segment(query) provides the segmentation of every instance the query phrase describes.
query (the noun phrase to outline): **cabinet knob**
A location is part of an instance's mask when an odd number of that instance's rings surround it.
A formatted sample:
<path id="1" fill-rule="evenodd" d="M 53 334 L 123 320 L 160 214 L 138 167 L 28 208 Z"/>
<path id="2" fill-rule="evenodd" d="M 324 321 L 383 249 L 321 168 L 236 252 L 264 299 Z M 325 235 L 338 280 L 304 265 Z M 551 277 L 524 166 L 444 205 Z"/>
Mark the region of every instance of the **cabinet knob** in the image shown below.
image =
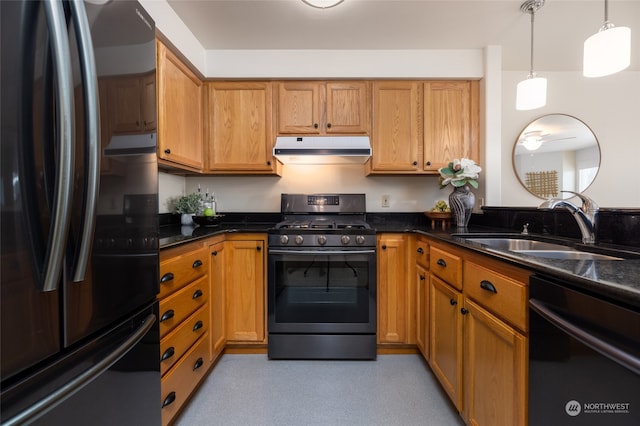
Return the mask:
<path id="1" fill-rule="evenodd" d="M 213 251 L 211 254 L 214 256 L 217 256 L 218 252 L 217 251 Z"/>
<path id="2" fill-rule="evenodd" d="M 450 305 L 454 306 L 457 305 L 458 302 L 454 299 L 450 299 Z"/>
<path id="3" fill-rule="evenodd" d="M 418 162 L 417 161 L 413 161 L 412 164 L 413 166 L 417 166 Z"/>
<path id="4" fill-rule="evenodd" d="M 431 164 L 431 161 L 427 161 L 426 164 L 426 166 L 431 166 L 432 162 Z"/>
<path id="5" fill-rule="evenodd" d="M 192 269 L 193 267 L 194 269 L 199 267 L 203 265 L 203 262 L 200 260 L 198 259 L 194 261 L 192 265 Z"/>
<path id="6" fill-rule="evenodd" d="M 165 155 L 166 154 L 170 154 L 171 152 L 171 150 L 167 148 L 167 149 L 164 150 Z"/>
<path id="7" fill-rule="evenodd" d="M 165 399 L 163 402 L 162 406 L 163 408 L 169 405 L 175 401 L 176 397 L 175 391 L 174 393 L 173 391 L 169 393 L 169 394 Z"/>
<path id="8" fill-rule="evenodd" d="M 425 275 L 422 274 L 419 276 L 421 281 L 424 281 L 425 279 Z"/>
<path id="9" fill-rule="evenodd" d="M 167 359 L 172 357 L 174 355 L 175 351 L 174 347 L 170 347 L 162 354 L 161 359 L 161 361 L 163 361 Z"/>
<path id="10" fill-rule="evenodd" d="M 203 322 L 200 320 L 194 324 L 194 325 L 192 329 L 194 332 L 202 328 L 203 326 Z"/>
<path id="11" fill-rule="evenodd" d="M 267 164 L 269 166 L 271 166 L 271 161 L 267 161 L 266 165 Z"/>
<path id="12" fill-rule="evenodd" d="M 313 127 L 317 129 L 319 127 L 318 124 L 319 123 L 314 123 Z"/>
<path id="13" fill-rule="evenodd" d="M 465 315 L 469 313 L 470 312 L 466 309 L 464 308 L 460 308 L 462 309 L 460 310 L 462 315 Z"/>
<path id="14" fill-rule="evenodd" d="M 387 248 L 387 246 L 385 245 L 383 245 L 381 246 L 382 250 L 386 250 Z"/>
<path id="15" fill-rule="evenodd" d="M 331 123 L 327 123 L 327 128 L 331 128 L 332 127 Z"/>
<path id="16" fill-rule="evenodd" d="M 256 249 L 257 251 L 261 251 L 261 246 L 257 246 Z"/>
<path id="17" fill-rule="evenodd" d="M 482 280 L 480 283 L 480 287 L 485 290 L 495 294 L 497 294 L 497 290 L 496 288 L 490 281 L 486 280 Z"/>
<path id="18" fill-rule="evenodd" d="M 170 272 L 169 272 L 165 274 L 164 274 L 161 279 L 160 282 L 162 284 L 168 283 L 174 279 L 174 274 Z"/>
<path id="19" fill-rule="evenodd" d="M 194 364 L 193 371 L 194 371 L 200 368 L 204 364 L 203 360 L 200 356 Z"/>
<path id="20" fill-rule="evenodd" d="M 424 252 L 423 248 L 421 247 L 420 246 L 417 250 L 417 251 L 419 254 L 423 254 Z"/>
<path id="21" fill-rule="evenodd" d="M 199 289 L 197 289 L 192 296 L 192 299 L 197 299 L 203 296 L 203 292 Z"/>

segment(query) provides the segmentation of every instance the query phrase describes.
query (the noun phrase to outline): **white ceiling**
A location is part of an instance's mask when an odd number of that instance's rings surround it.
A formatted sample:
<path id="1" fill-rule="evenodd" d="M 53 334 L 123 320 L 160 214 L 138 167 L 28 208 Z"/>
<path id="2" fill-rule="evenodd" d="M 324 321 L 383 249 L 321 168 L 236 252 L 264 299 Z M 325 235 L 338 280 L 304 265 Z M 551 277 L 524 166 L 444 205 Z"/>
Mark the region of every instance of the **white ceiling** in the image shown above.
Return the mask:
<path id="1" fill-rule="evenodd" d="M 530 58 L 530 16 L 520 11 L 521 0 L 347 0 L 334 8 L 322 10 L 309 7 L 300 0 L 168 0 L 169 4 L 190 29 L 206 50 L 231 49 L 471 49 L 494 45 L 502 45 L 503 70 L 528 70 Z M 573 71 L 582 69 L 582 47 L 585 39 L 597 31 L 604 21 L 604 0 L 546 0 L 546 4 L 535 14 L 535 46 L 534 69 L 538 71 Z M 640 0 L 611 0 L 609 4 L 609 19 L 617 26 L 629 26 L 632 30 L 632 70 L 640 70 Z"/>

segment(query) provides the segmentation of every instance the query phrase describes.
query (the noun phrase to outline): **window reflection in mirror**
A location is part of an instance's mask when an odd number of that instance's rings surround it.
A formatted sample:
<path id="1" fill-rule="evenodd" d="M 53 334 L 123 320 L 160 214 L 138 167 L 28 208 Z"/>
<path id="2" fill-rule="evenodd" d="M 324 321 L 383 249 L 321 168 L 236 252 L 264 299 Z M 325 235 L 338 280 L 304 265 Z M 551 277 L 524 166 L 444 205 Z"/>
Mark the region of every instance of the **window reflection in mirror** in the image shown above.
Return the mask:
<path id="1" fill-rule="evenodd" d="M 563 114 L 549 114 L 532 121 L 521 132 L 515 142 L 513 150 L 513 164 L 514 170 L 521 184 L 535 196 L 545 199 L 552 197 L 563 198 L 570 198 L 572 194 L 564 194 L 559 191 L 572 191 L 580 193 L 587 189 L 595 179 L 600 165 L 600 149 L 595 134 L 585 123 L 574 117 Z"/>

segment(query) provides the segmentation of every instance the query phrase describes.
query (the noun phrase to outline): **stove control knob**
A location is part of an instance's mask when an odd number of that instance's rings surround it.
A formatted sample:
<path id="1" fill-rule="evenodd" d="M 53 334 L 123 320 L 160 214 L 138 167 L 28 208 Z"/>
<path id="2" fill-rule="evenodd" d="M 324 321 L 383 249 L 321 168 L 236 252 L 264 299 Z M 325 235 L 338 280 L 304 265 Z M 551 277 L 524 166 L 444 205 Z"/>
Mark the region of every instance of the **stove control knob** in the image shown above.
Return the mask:
<path id="1" fill-rule="evenodd" d="M 342 236 L 341 237 L 341 242 L 344 246 L 345 245 L 349 244 L 350 240 L 350 237 L 348 235 L 344 235 Z"/>
<path id="2" fill-rule="evenodd" d="M 320 245 L 325 245 L 327 241 L 327 240 L 326 236 L 322 235 L 321 235 L 319 236 L 318 236 L 317 240 Z"/>
<path id="3" fill-rule="evenodd" d="M 359 246 L 360 245 L 364 244 L 365 240 L 365 237 L 363 235 L 359 235 L 357 236 L 356 237 L 356 242 Z"/>
<path id="4" fill-rule="evenodd" d="M 295 240 L 295 244 L 300 245 L 304 242 L 304 239 L 302 235 L 296 235 Z"/>
<path id="5" fill-rule="evenodd" d="M 287 235 L 281 235 L 280 238 L 280 243 L 283 244 L 287 244 L 289 241 L 289 236 Z"/>

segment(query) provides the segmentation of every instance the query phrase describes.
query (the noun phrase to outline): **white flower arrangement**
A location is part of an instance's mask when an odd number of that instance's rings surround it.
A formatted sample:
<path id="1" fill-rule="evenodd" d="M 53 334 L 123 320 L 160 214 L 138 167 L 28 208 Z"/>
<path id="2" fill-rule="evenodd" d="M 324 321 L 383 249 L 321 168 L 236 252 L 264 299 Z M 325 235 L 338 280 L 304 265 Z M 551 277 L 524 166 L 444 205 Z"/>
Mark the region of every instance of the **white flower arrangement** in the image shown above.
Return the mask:
<path id="1" fill-rule="evenodd" d="M 477 180 L 482 169 L 471 159 L 462 158 L 460 159 L 455 159 L 446 166 L 439 169 L 440 176 L 439 181 L 441 190 L 450 184 L 455 187 L 461 187 L 468 184 L 477 189 L 478 188 L 478 184 Z"/>

